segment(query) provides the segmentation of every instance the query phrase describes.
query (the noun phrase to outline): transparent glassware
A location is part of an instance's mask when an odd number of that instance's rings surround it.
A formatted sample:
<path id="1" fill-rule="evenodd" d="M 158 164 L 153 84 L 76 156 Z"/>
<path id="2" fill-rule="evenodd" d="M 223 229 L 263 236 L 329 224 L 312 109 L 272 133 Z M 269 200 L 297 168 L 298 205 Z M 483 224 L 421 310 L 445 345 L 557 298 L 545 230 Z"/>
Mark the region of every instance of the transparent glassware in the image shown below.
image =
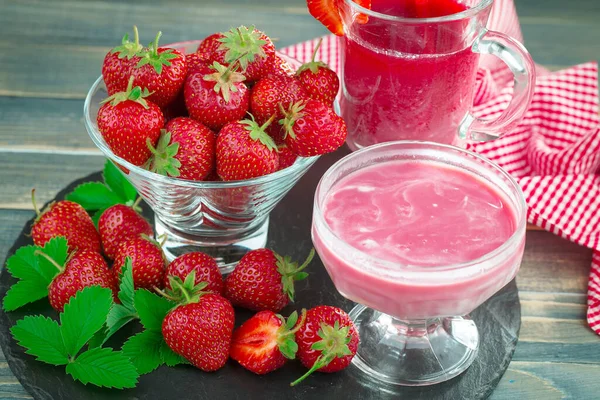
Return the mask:
<path id="1" fill-rule="evenodd" d="M 483 141 L 494 139 L 516 126 L 530 105 L 535 85 L 535 66 L 528 52 L 521 43 L 503 33 L 486 30 L 486 25 L 494 0 L 462 0 L 458 2 L 468 7 L 465 11 L 441 17 L 425 18 L 396 17 L 390 9 L 378 8 L 386 13 L 369 10 L 350 0 L 339 0 L 345 35 L 339 38 L 341 63 L 341 114 L 348 126 L 348 145 L 353 150 L 388 141 L 401 140 L 420 140 L 459 145 L 465 140 Z M 505 63 L 514 75 L 514 90 L 510 104 L 500 116 L 491 120 L 478 118 L 471 113 L 480 54 L 493 55 Z M 381 2 L 390 7 L 393 2 Z"/>
<path id="2" fill-rule="evenodd" d="M 125 176 L 136 188 L 140 195 L 155 213 L 155 232 L 157 236 L 165 234 L 167 239 L 163 247 L 166 256 L 170 260 L 182 254 L 194 251 L 201 251 L 211 255 L 216 259 L 223 273 L 229 273 L 238 261 L 247 251 L 264 247 L 267 241 L 270 212 L 315 162 L 319 157 L 300 158 L 290 167 L 265 176 L 247 180 L 227 182 L 198 182 L 159 175 L 138 167 L 115 155 L 107 145 L 98 129 L 96 120 L 101 101 L 109 96 L 101 76 L 92 86 L 85 100 L 84 109 L 85 126 L 93 142 L 109 159 L 126 170 Z M 183 50 L 187 53 L 195 51 L 200 41 L 189 41 L 166 46 Z M 301 63 L 279 53 L 290 65 L 297 68 Z"/>
<path id="3" fill-rule="evenodd" d="M 526 205 L 523 194 L 518 184 L 498 166 L 485 158 L 454 146 L 427 142 L 397 141 L 372 146 L 352 153 L 334 164 L 322 177 L 315 194 L 312 231 L 313 243 L 336 288 L 342 295 L 358 304 L 350 313 L 360 334 L 361 342 L 353 364 L 370 377 L 392 384 L 413 386 L 434 384 L 451 379 L 467 369 L 476 357 L 480 339 L 476 325 L 467 315 L 501 289 L 515 277 L 519 269 L 524 249 L 526 226 Z M 501 246 L 477 259 L 462 264 L 430 266 L 403 265 L 371 256 L 340 239 L 329 226 L 324 217 L 322 207 L 328 194 L 342 178 L 359 169 L 391 160 L 427 161 L 443 166 L 452 166 L 479 178 L 502 195 L 514 212 L 516 223 L 515 232 Z"/>

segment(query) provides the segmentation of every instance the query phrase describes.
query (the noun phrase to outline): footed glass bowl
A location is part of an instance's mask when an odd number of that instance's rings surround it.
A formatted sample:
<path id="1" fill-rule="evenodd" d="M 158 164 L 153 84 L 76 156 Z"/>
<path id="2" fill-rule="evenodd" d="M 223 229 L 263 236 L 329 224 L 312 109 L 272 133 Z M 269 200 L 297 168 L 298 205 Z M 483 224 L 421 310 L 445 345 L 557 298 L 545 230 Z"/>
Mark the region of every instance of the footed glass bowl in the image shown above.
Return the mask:
<path id="1" fill-rule="evenodd" d="M 85 101 L 84 108 L 85 126 L 92 140 L 105 155 L 116 164 L 128 171 L 125 176 L 136 188 L 141 196 L 155 213 L 155 231 L 157 235 L 166 234 L 167 239 L 163 249 L 169 261 L 182 254 L 194 251 L 201 251 L 215 257 L 223 273 L 229 273 L 245 252 L 265 246 L 267 241 L 269 218 L 269 214 L 278 203 L 316 161 L 318 157 L 300 158 L 292 166 L 268 175 L 248 180 L 228 182 L 198 182 L 164 176 L 153 173 L 132 164 L 114 154 L 107 145 L 98 129 L 96 121 L 101 101 L 108 96 L 102 77 L 99 77 L 90 89 Z M 166 46 L 181 49 L 188 53 L 194 52 L 201 41 L 192 41 L 173 44 Z M 292 67 L 297 68 L 301 63 L 279 53 Z"/>

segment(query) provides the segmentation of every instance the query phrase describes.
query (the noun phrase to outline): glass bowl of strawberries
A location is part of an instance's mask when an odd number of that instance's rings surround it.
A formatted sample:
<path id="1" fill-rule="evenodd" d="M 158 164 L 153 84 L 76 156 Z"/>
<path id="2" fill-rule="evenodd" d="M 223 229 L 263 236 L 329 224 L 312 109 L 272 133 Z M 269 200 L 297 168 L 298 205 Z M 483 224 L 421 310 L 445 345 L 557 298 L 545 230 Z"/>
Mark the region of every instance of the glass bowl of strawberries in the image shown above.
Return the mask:
<path id="1" fill-rule="evenodd" d="M 133 42 L 124 37 L 122 44 L 106 54 L 101 75 L 91 87 L 84 104 L 85 126 L 93 142 L 121 170 L 154 212 L 156 236 L 166 235 L 163 249 L 168 260 L 192 251 L 200 251 L 215 257 L 223 273 L 229 272 L 247 251 L 266 246 L 270 212 L 316 161 L 319 155 L 336 150 L 345 142 L 347 126 L 331 107 L 340 82 L 328 75 L 331 81 L 328 88 L 310 87 L 327 81 L 319 76 L 299 78 L 302 71 L 326 69 L 322 63 L 302 63 L 276 51 L 272 41 L 263 33 L 254 28 L 238 27 L 228 32 L 215 34 L 201 40 L 176 43 L 162 47 L 158 45 L 160 32 L 153 43 L 146 47 L 139 44 L 137 28 Z"/>

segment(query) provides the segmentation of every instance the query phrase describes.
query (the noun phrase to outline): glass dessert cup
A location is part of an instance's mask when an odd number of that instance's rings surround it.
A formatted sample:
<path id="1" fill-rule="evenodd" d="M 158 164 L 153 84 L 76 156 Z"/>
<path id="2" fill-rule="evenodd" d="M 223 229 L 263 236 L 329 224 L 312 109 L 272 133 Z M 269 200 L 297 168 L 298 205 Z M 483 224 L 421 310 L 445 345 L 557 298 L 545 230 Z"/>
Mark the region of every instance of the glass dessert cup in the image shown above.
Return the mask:
<path id="1" fill-rule="evenodd" d="M 316 161 L 319 157 L 300 158 L 290 167 L 265 176 L 241 181 L 223 182 L 203 182 L 180 179 L 156 174 L 134 165 L 115 155 L 107 145 L 98 129 L 96 120 L 101 101 L 109 96 L 101 76 L 92 86 L 85 100 L 84 109 L 85 126 L 92 140 L 105 156 L 126 171 L 125 176 L 136 188 L 141 196 L 155 213 L 155 232 L 157 236 L 166 234 L 166 241 L 163 247 L 166 256 L 170 261 L 179 255 L 194 251 L 201 251 L 215 257 L 223 273 L 230 272 L 242 256 L 248 251 L 264 247 L 267 241 L 270 212 Z M 195 51 L 201 41 L 191 41 L 165 46 L 182 49 L 187 53 Z M 296 68 L 301 64 L 285 55 L 278 54 Z"/>
<path id="2" fill-rule="evenodd" d="M 512 280 L 517 274 L 524 251 L 527 209 L 521 189 L 515 181 L 498 166 L 485 158 L 454 146 L 429 142 L 397 141 L 376 145 L 356 151 L 337 162 L 323 176 L 316 190 L 313 216 L 312 239 L 315 247 L 336 288 L 345 297 L 359 304 L 349 313 L 359 332 L 361 343 L 352 364 L 369 377 L 391 384 L 414 386 L 430 385 L 451 379 L 466 370 L 476 357 L 480 338 L 476 325 L 468 315 Z M 413 163 L 425 162 L 444 167 L 451 167 L 476 178 L 494 190 L 513 211 L 515 224 L 513 234 L 497 248 L 476 259 L 457 264 L 428 266 L 404 265 L 372 256 L 341 239 L 329 225 L 324 215 L 324 203 L 339 181 L 353 172 L 374 165 L 392 160 L 405 161 Z"/>

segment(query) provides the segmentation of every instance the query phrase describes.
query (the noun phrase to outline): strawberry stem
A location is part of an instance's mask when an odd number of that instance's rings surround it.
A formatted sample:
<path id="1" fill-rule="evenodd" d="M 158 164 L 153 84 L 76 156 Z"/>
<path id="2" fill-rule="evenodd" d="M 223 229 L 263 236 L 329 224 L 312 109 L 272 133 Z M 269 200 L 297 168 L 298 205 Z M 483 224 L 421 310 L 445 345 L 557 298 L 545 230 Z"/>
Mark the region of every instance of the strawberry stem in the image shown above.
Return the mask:
<path id="1" fill-rule="evenodd" d="M 136 25 L 133 26 L 134 36 L 134 42 L 137 48 L 138 45 L 139 47 L 139 34 L 138 29 Z"/>
<path id="2" fill-rule="evenodd" d="M 315 62 L 317 52 L 321 45 L 323 40 L 323 38 L 320 38 L 314 50 L 313 51 L 312 55 L 311 62 Z"/>
<path id="3" fill-rule="evenodd" d="M 169 295 L 164 291 L 155 286 L 153 286 L 153 289 L 159 294 L 165 298 L 171 301 L 176 301 L 178 300 L 174 297 Z"/>
<path id="4" fill-rule="evenodd" d="M 329 356 L 324 357 L 322 353 L 317 359 L 313 365 L 306 373 L 296 380 L 289 385 L 293 387 L 301 382 L 314 372 L 319 369 L 326 366 L 327 365 L 332 361 L 334 357 L 330 356 Z"/>
<path id="5" fill-rule="evenodd" d="M 41 215 L 40 214 L 40 211 L 36 203 L 35 196 L 35 187 L 31 192 L 31 198 L 34 210 L 37 216 Z"/>
<path id="6" fill-rule="evenodd" d="M 296 273 L 301 271 L 307 267 L 310 263 L 314 257 L 315 253 L 315 249 L 313 247 L 303 264 L 295 271 Z"/>
<path id="7" fill-rule="evenodd" d="M 295 334 L 298 330 L 302 328 L 306 319 L 307 310 L 303 308 L 301 311 L 301 315 L 300 320 L 294 328 L 287 333 L 285 334 Z"/>
<path id="8" fill-rule="evenodd" d="M 168 239 L 168 235 L 165 233 L 161 235 L 157 238 L 158 243 L 161 248 L 164 246 Z"/>
<path id="9" fill-rule="evenodd" d="M 158 57 L 158 51 L 157 53 L 159 40 L 162 35 L 162 33 L 163 32 L 159 31 L 158 32 L 153 43 L 152 44 L 152 55 L 156 57 Z"/>
<path id="10" fill-rule="evenodd" d="M 47 260 L 54 266 L 58 269 L 61 274 L 64 270 L 64 267 L 59 265 L 56 261 L 46 254 L 39 250 L 34 251 L 34 255 L 43 257 Z"/>
<path id="11" fill-rule="evenodd" d="M 132 206 L 133 209 L 138 212 L 142 210 L 141 209 L 139 206 L 142 200 L 142 197 L 140 196 L 138 196 Z"/>

